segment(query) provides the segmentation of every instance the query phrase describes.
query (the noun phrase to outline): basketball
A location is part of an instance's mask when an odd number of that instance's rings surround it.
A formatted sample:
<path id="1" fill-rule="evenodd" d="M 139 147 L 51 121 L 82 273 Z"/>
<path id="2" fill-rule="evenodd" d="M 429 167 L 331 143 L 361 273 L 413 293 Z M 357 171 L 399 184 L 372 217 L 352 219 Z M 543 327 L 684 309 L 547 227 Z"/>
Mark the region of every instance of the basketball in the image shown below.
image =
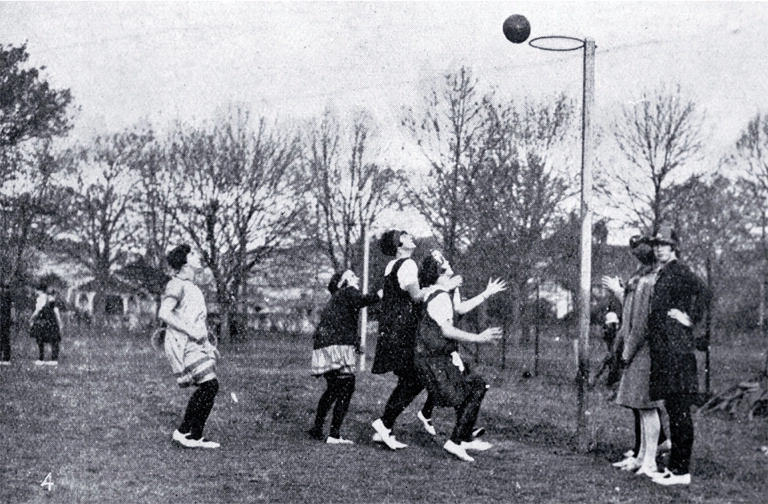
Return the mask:
<path id="1" fill-rule="evenodd" d="M 527 40 L 530 34 L 531 27 L 529 22 L 525 16 L 517 14 L 512 14 L 503 22 L 503 32 L 506 38 L 510 41 L 517 44 L 521 43 Z"/>

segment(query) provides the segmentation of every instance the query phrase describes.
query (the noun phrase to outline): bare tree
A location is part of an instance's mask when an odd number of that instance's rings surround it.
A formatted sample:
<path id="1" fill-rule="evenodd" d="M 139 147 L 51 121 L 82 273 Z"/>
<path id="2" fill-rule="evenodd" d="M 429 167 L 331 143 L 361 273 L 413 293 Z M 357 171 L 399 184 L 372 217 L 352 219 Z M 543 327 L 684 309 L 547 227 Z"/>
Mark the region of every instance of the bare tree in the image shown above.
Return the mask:
<path id="1" fill-rule="evenodd" d="M 508 278 L 510 285 L 508 295 L 510 310 L 503 311 L 505 325 L 516 324 L 520 321 L 521 305 L 527 300 L 529 280 L 535 276 L 534 267 L 542 258 L 540 246 L 564 212 L 563 203 L 573 192 L 573 184 L 562 163 L 567 163 L 566 146 L 573 137 L 572 120 L 574 116 L 573 102 L 562 95 L 554 100 L 539 103 L 529 102 L 498 105 L 490 102 L 486 105 L 486 126 L 482 149 L 484 157 L 469 167 L 466 179 L 466 237 L 471 244 L 463 271 L 478 273 L 490 271 Z"/>
<path id="2" fill-rule="evenodd" d="M 621 209 L 627 214 L 628 224 L 650 232 L 656 229 L 661 222 L 672 219 L 676 204 L 682 197 L 683 183 L 691 173 L 685 173 L 684 168 L 690 168 L 690 164 L 697 159 L 703 147 L 702 138 L 703 115 L 694 102 L 684 96 L 679 85 L 670 91 L 665 85 L 656 90 L 644 92 L 641 99 L 636 103 L 624 106 L 622 118 L 614 123 L 614 135 L 620 150 L 630 166 L 617 164 L 609 175 L 617 188 L 609 194 L 615 207 Z"/>
<path id="3" fill-rule="evenodd" d="M 135 208 L 137 180 L 134 169 L 135 164 L 139 162 L 142 150 L 152 139 L 151 133 L 143 130 L 128 130 L 108 136 L 97 136 L 89 146 L 82 149 L 79 161 L 74 168 L 70 208 L 57 233 L 58 244 L 76 261 L 91 272 L 94 278 L 95 293 L 93 310 L 94 322 L 99 325 L 105 312 L 105 294 L 116 268 L 124 263 L 137 242 L 138 222 L 134 213 Z"/>
<path id="4" fill-rule="evenodd" d="M 425 102 L 422 109 L 406 108 L 402 124 L 416 141 L 429 163 L 430 169 L 426 183 L 415 183 L 408 191 L 410 201 L 442 238 L 444 251 L 449 261 L 453 260 L 465 235 L 467 224 L 464 211 L 467 202 L 466 181 L 470 168 L 483 160 L 482 141 L 486 127 L 486 104 L 489 98 L 481 96 L 477 90 L 477 81 L 469 68 L 463 67 L 458 72 L 444 74 L 442 86 L 432 88 L 424 98 Z"/>
<path id="5" fill-rule="evenodd" d="M 404 180 L 400 173 L 371 159 L 375 155 L 370 150 L 372 129 L 370 117 L 364 112 L 359 112 L 354 116 L 351 127 L 345 129 L 330 110 L 326 110 L 320 122 L 313 122 L 308 129 L 306 144 L 306 161 L 313 198 L 314 214 L 310 236 L 314 236 L 318 247 L 331 261 L 335 270 L 347 269 L 360 262 L 361 251 L 359 246 L 366 231 L 385 209 L 396 207 L 400 204 L 396 195 Z"/>
<path id="6" fill-rule="evenodd" d="M 266 118 L 259 119 L 253 127 L 248 111 L 236 109 L 211 126 L 178 131 L 172 145 L 169 168 L 182 176 L 176 188 L 177 202 L 172 209 L 174 221 L 201 252 L 205 265 L 212 271 L 221 318 L 221 333 L 223 338 L 229 337 L 229 317 L 231 309 L 245 299 L 248 274 L 275 250 L 299 242 L 307 205 L 304 191 L 306 184 L 299 166 L 300 145 L 297 138 L 270 131 Z"/>

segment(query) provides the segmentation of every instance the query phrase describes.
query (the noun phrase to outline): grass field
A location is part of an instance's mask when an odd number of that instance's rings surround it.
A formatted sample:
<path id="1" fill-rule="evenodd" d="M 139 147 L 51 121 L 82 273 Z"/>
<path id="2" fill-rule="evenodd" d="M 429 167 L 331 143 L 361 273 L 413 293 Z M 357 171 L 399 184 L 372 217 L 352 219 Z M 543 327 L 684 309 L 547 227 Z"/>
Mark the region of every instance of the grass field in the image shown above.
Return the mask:
<path id="1" fill-rule="evenodd" d="M 588 453 L 578 452 L 575 437 L 575 388 L 571 380 L 575 369 L 569 339 L 544 338 L 539 376 L 522 379 L 523 369 L 534 369 L 530 346 L 510 347 L 507 371 L 489 365 L 498 360 L 498 348 L 484 350 L 479 369 L 493 385 L 483 405 L 479 422 L 486 427 L 494 449 L 476 455 L 476 463 L 459 462 L 440 449 L 454 422 L 450 410 L 438 410 L 434 419 L 439 432 L 436 439 L 423 432 L 415 416 L 423 395 L 402 415 L 394 431 L 410 447 L 394 453 L 372 442 L 370 422 L 379 416 L 394 384 L 394 377 L 358 373 L 357 390 L 341 434 L 357 443 L 353 446 L 333 446 L 312 440 L 305 434 L 325 382 L 309 376 L 310 336 L 262 335 L 247 342 L 223 345 L 219 373 L 221 389 L 205 435 L 222 443 L 220 451 L 185 450 L 171 443 L 170 434 L 178 424 L 190 392 L 177 389 L 165 359 L 152 351 L 143 335 L 75 336 L 70 330 L 63 344 L 59 367 L 33 366 L 35 355 L 31 340 L 15 340 L 13 366 L 0 368 L 0 503 L 217 503 L 221 502 L 352 503 L 444 502 L 465 503 L 763 503 L 768 502 L 768 458 L 756 449 L 768 442 L 768 422 L 764 417 L 749 423 L 742 417 L 697 416 L 691 487 L 662 488 L 643 477 L 618 471 L 610 466 L 633 443 L 631 412 L 606 402 L 599 390 L 590 393 L 590 425 L 595 447 Z M 753 340 L 714 348 L 712 386 L 714 392 L 761 369 L 763 344 Z M 53 487 L 40 486 L 49 474 Z"/>

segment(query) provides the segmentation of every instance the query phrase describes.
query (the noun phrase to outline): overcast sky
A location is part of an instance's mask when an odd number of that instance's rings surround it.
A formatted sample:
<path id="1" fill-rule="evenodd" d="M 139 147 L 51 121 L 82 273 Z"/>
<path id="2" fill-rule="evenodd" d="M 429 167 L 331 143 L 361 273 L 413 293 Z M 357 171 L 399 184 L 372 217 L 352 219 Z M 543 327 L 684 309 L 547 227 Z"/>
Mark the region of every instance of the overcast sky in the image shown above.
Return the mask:
<path id="1" fill-rule="evenodd" d="M 245 102 L 257 111 L 286 120 L 316 117 L 329 105 L 341 111 L 360 107 L 370 110 L 391 138 L 391 150 L 400 150 L 395 130 L 402 106 L 417 104 L 429 80 L 463 64 L 472 68 L 482 84 L 510 97 L 546 97 L 563 92 L 580 99 L 582 63 L 580 51 L 555 53 L 507 42 L 500 26 L 510 13 L 525 14 L 532 26 L 532 36 L 559 35 L 594 38 L 597 45 L 595 83 L 596 123 L 605 126 L 621 104 L 636 100 L 641 93 L 663 84 L 679 84 L 707 113 L 711 148 L 716 151 L 728 148 L 755 112 L 768 110 L 768 2 L 421 2 L 94 2 L 0 2 L 0 43 L 10 46 L 27 42 L 31 65 L 46 65 L 45 77 L 57 88 L 70 88 L 80 110 L 75 134 L 85 137 L 91 133 L 126 128 L 144 117 L 159 127 L 175 119 L 198 120 L 211 118 L 217 108 Z"/>

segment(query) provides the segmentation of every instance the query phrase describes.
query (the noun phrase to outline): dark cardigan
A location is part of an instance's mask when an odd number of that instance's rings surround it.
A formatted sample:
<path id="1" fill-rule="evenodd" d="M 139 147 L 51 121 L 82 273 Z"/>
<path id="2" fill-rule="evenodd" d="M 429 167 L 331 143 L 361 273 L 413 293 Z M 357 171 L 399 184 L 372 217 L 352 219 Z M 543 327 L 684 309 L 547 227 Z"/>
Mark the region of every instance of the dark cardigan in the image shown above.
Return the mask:
<path id="1" fill-rule="evenodd" d="M 322 310 L 320 321 L 315 331 L 313 349 L 317 349 L 333 345 L 352 345 L 356 347 L 360 345 L 358 330 L 359 310 L 364 307 L 372 305 L 379 301 L 379 296 L 375 293 L 364 295 L 357 289 L 352 287 L 344 287 L 336 292 Z"/>

